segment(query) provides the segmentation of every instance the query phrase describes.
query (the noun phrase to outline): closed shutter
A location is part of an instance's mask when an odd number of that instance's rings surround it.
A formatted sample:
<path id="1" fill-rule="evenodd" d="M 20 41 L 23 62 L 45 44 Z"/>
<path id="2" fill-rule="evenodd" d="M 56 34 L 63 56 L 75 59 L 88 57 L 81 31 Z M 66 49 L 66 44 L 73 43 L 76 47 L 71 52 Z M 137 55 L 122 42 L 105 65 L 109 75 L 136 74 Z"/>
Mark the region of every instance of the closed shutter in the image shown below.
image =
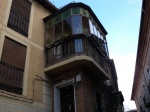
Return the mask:
<path id="1" fill-rule="evenodd" d="M 1 59 L 2 61 L 18 68 L 23 69 L 24 69 L 25 65 L 26 51 L 26 47 L 23 45 L 12 40 L 8 38 L 5 38 L 3 49 L 2 53 L 2 57 Z"/>
<path id="2" fill-rule="evenodd" d="M 15 11 L 19 14 L 23 16 L 24 17 L 29 20 L 30 14 L 31 4 L 32 3 L 27 0 L 14 0 L 12 1 L 12 5 L 11 9 Z"/>
<path id="3" fill-rule="evenodd" d="M 30 18 L 31 2 L 30 2 L 27 0 L 13 0 L 12 3 L 11 9 L 8 22 L 8 27 L 12 28 L 14 30 L 26 36 L 28 35 L 29 17 Z"/>

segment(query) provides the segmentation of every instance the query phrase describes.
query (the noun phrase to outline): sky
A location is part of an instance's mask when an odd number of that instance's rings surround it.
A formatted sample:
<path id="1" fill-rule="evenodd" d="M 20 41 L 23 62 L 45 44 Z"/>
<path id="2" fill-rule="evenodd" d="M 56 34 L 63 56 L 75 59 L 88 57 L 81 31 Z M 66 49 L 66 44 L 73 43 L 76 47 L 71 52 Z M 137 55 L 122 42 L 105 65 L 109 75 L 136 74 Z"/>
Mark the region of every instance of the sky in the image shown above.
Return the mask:
<path id="1" fill-rule="evenodd" d="M 74 2 L 82 2 L 90 6 L 93 11 L 96 15 L 108 33 L 106 37 L 107 38 L 109 53 L 110 58 L 114 60 L 118 77 L 118 80 L 119 90 L 122 91 L 125 100 L 124 102 L 124 106 L 126 111 L 131 109 L 135 109 L 135 103 L 129 99 L 131 99 L 131 93 L 132 89 L 133 81 L 135 66 L 136 57 L 138 40 L 140 23 L 141 13 L 142 0 L 74 0 Z M 51 2 L 58 8 L 60 8 L 65 5 L 69 3 L 73 2 L 73 0 L 48 0 Z"/>

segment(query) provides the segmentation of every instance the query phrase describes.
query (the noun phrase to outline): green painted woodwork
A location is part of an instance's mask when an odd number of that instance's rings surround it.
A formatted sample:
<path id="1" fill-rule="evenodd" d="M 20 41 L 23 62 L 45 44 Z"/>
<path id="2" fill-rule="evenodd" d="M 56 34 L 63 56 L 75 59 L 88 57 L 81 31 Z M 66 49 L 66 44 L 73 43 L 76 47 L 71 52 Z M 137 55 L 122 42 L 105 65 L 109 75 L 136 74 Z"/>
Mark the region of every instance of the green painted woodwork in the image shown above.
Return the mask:
<path id="1" fill-rule="evenodd" d="M 71 9 L 69 9 L 64 12 L 63 13 L 63 19 L 68 18 L 66 17 L 71 16 Z"/>
<path id="2" fill-rule="evenodd" d="M 84 16 L 89 17 L 89 12 L 85 9 L 81 8 L 81 14 Z"/>
<path id="3" fill-rule="evenodd" d="M 76 7 L 74 8 L 72 8 L 72 14 L 81 14 L 81 13 L 80 9 L 82 8 Z"/>

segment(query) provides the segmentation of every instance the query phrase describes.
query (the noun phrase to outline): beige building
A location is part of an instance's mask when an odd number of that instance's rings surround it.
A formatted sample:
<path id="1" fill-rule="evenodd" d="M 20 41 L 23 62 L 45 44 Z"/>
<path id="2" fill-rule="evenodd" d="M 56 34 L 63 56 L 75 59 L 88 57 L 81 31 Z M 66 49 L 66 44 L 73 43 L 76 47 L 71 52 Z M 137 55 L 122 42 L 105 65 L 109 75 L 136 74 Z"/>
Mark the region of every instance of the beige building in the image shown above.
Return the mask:
<path id="1" fill-rule="evenodd" d="M 0 112 L 51 112 L 52 106 L 51 90 L 51 86 L 47 83 L 47 79 L 44 75 L 44 51 L 44 45 L 45 25 L 43 21 L 43 18 L 51 14 L 51 12 L 55 12 L 57 9 L 46 0 L 0 0 Z"/>

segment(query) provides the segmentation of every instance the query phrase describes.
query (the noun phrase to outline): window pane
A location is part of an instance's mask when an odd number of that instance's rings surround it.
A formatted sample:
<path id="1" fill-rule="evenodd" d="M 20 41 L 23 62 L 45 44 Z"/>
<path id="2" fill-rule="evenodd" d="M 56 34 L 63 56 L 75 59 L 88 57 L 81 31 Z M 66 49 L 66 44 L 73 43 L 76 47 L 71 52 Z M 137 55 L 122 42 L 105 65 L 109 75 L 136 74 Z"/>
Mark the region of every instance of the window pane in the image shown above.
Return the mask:
<path id="1" fill-rule="evenodd" d="M 101 33 L 100 37 L 103 41 L 104 40 L 103 35 Z"/>
<path id="2" fill-rule="evenodd" d="M 81 34 L 82 32 L 81 18 L 81 16 L 79 15 L 74 15 L 76 16 L 72 16 L 72 28 L 73 34 Z"/>
<path id="3" fill-rule="evenodd" d="M 100 38 L 100 34 L 99 30 L 97 30 L 98 36 L 98 38 Z"/>
<path id="4" fill-rule="evenodd" d="M 55 47 L 54 51 L 54 55 L 56 59 L 60 59 L 62 56 L 62 45 L 59 45 Z"/>
<path id="5" fill-rule="evenodd" d="M 90 33 L 93 34 L 94 34 L 93 28 L 93 24 L 92 24 L 91 20 L 89 20 L 90 28 Z"/>
<path id="6" fill-rule="evenodd" d="M 83 29 L 83 33 L 88 34 L 90 33 L 89 24 L 88 18 L 83 16 L 82 19 Z"/>
<path id="7" fill-rule="evenodd" d="M 53 29 L 54 27 L 53 26 L 46 29 L 46 40 L 45 44 L 46 46 L 52 44 L 54 41 L 54 35 L 53 37 L 54 33 L 53 35 Z"/>
<path id="8" fill-rule="evenodd" d="M 56 24 L 55 27 L 55 41 L 61 38 L 62 36 L 62 22 L 60 22 Z"/>
<path id="9" fill-rule="evenodd" d="M 66 18 L 63 22 L 63 27 L 64 31 L 63 34 L 64 37 L 72 34 L 71 20 L 71 17 Z"/>
<path id="10" fill-rule="evenodd" d="M 83 52 L 82 39 L 75 39 L 75 52 Z"/>
<path id="11" fill-rule="evenodd" d="M 95 25 L 93 25 L 94 29 L 94 33 L 97 37 L 97 31 Z"/>
<path id="12" fill-rule="evenodd" d="M 106 53 L 108 57 L 107 45 L 105 41 L 103 44 L 103 49 Z"/>

